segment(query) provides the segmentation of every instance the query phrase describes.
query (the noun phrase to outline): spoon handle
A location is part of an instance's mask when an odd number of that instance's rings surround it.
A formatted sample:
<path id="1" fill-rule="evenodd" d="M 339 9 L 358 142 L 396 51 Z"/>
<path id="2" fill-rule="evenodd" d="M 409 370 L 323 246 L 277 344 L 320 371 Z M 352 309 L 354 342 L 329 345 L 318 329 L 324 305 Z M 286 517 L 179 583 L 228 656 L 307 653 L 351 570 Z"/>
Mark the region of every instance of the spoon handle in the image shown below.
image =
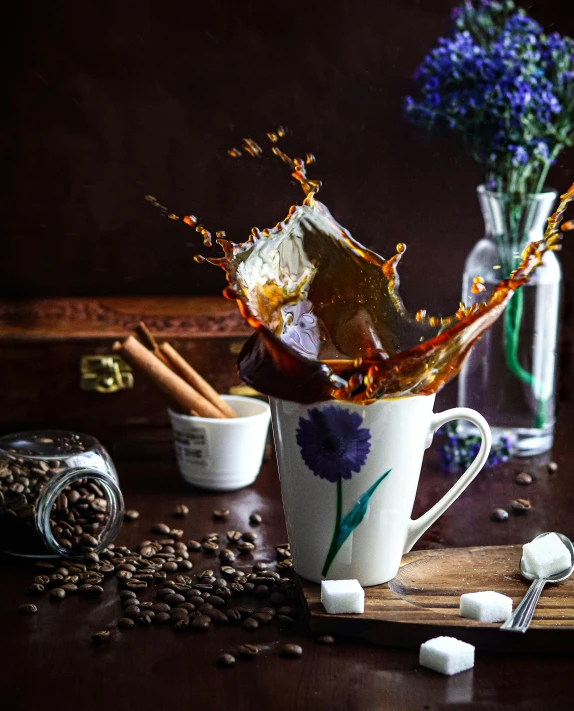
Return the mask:
<path id="1" fill-rule="evenodd" d="M 524 597 L 512 614 L 500 628 L 500 629 L 508 631 L 524 633 L 530 624 L 538 601 L 544 587 L 547 581 L 542 578 L 533 581 Z"/>

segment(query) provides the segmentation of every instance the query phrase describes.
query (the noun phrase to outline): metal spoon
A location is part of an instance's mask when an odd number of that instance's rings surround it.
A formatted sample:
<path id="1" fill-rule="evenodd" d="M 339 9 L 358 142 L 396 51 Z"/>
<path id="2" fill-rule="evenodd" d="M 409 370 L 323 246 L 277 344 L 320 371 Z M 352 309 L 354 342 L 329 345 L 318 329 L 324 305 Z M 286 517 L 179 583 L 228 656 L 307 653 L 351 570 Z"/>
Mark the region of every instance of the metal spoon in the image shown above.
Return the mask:
<path id="1" fill-rule="evenodd" d="M 522 576 L 529 580 L 533 581 L 527 592 L 512 614 L 500 628 L 507 631 L 520 632 L 524 633 L 530 624 L 538 601 L 543 589 L 547 582 L 552 583 L 560 582 L 568 578 L 574 572 L 574 547 L 571 541 L 564 534 L 556 533 L 569 550 L 571 558 L 571 565 L 566 569 L 545 579 L 536 577 L 526 569 L 523 556 L 521 559 L 520 568 Z M 538 535 L 535 540 L 544 536 L 548 535 L 548 532 Z"/>

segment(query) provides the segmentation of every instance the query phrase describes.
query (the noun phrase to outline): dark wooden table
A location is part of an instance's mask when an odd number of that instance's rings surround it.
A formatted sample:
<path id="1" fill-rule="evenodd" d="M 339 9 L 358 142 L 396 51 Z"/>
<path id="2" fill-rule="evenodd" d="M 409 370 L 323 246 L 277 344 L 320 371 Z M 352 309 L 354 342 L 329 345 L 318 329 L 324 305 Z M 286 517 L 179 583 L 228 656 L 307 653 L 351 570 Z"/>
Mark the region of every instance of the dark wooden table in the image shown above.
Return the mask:
<path id="1" fill-rule="evenodd" d="M 418 667 L 415 650 L 389 649 L 340 638 L 333 647 L 318 646 L 302 620 L 294 632 L 278 631 L 274 625 L 250 633 L 236 627 L 213 628 L 205 635 L 176 635 L 168 628 L 137 629 L 122 633 L 114 630 L 110 644 L 96 649 L 90 642 L 91 633 L 106 626 L 113 630 L 120 613 L 113 581 L 108 582 L 103 601 L 88 601 L 72 598 L 60 604 L 41 598 L 37 615 L 25 618 L 16 613 L 34 574 L 33 567 L 5 558 L 1 567 L 0 633 L 2 650 L 0 708 L 4 710 L 58 709 L 155 711 L 198 708 L 246 710 L 356 710 L 387 709 L 394 711 L 456 708 L 542 710 L 572 708 L 572 656 L 507 656 L 479 653 L 474 670 L 449 678 Z M 439 547 L 521 543 L 546 530 L 558 530 L 574 537 L 574 482 L 570 466 L 574 458 L 574 410 L 562 408 L 553 459 L 560 465 L 557 474 L 549 475 L 546 468 L 548 457 L 513 462 L 483 473 L 419 543 L 424 547 Z M 118 466 L 127 505 L 142 512 L 139 521 L 125 525 L 118 542 L 134 544 L 146 537 L 152 522 L 170 521 L 169 514 L 178 503 L 186 503 L 191 511 L 184 523 L 187 541 L 210 530 L 247 529 L 249 513 L 259 510 L 265 522 L 258 528 L 265 545 L 258 547 L 257 559 L 274 560 L 273 546 L 286 538 L 275 463 L 268 460 L 255 486 L 230 494 L 209 494 L 186 487 L 180 480 L 174 462 L 122 462 Z M 452 477 L 439 472 L 436 451 L 427 453 L 414 514 L 424 511 L 452 484 Z M 252 662 L 238 662 L 234 668 L 218 669 L 213 662 L 222 650 L 247 641 L 264 645 L 264 652 Z M 529 513 L 498 524 L 489 520 L 491 510 L 519 496 L 528 496 L 534 506 Z M 277 654 L 280 641 L 301 643 L 305 652 L 301 659 L 283 659 Z M 536 478 L 529 488 L 514 484 L 515 474 L 523 468 Z M 228 522 L 213 522 L 211 510 L 224 505 L 232 510 Z M 204 569 L 196 562 L 195 571 Z"/>

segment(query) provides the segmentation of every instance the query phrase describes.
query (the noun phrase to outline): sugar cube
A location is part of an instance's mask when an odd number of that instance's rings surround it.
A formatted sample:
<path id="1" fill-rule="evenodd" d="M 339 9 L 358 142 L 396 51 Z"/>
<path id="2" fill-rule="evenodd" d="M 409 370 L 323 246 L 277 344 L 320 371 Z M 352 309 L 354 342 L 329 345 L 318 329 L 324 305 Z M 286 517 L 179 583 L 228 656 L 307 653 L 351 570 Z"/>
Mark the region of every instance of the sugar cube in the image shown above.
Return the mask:
<path id="1" fill-rule="evenodd" d="M 460 596 L 460 616 L 484 622 L 505 622 L 512 613 L 512 598 L 494 591 L 481 591 L 483 592 L 467 593 Z"/>
<path id="2" fill-rule="evenodd" d="M 442 636 L 431 639 L 421 645 L 419 657 L 419 664 L 438 672 L 447 675 L 452 675 L 474 667 L 475 650 L 474 646 L 452 637 Z"/>
<path id="3" fill-rule="evenodd" d="M 572 560 L 569 550 L 555 533 L 550 533 L 542 537 L 538 538 L 523 546 L 523 556 L 525 565 L 528 571 L 539 578 L 547 578 L 568 569 L 572 564 Z"/>
<path id="4" fill-rule="evenodd" d="M 351 580 L 326 580 L 321 582 L 321 601 L 327 613 L 332 614 L 345 614 L 364 613 L 364 590 L 356 579 Z"/>

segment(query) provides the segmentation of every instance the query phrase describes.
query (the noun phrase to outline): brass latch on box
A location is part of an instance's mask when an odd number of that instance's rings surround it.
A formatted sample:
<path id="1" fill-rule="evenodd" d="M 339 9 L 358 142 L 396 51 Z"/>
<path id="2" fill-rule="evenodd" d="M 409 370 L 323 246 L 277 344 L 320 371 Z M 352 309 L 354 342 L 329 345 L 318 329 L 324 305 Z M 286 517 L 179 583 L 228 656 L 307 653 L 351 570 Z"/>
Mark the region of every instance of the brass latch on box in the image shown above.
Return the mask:
<path id="1" fill-rule="evenodd" d="M 80 366 L 81 368 L 81 390 L 96 391 L 102 393 L 112 393 L 121 390 L 129 389 L 133 388 L 134 380 L 132 371 L 129 365 L 119 356 L 99 355 L 82 357 Z"/>

